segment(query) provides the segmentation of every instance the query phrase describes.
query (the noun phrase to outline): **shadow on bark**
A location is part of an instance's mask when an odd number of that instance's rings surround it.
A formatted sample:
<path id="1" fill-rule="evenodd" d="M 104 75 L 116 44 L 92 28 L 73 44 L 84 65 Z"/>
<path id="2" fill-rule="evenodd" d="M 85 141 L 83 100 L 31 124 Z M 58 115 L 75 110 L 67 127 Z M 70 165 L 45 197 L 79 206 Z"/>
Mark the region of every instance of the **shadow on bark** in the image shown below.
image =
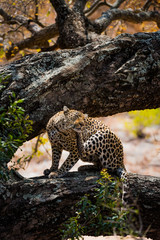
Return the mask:
<path id="1" fill-rule="evenodd" d="M 76 172 L 68 173 L 66 177 L 53 179 L 46 179 L 43 177 L 39 177 L 32 179 L 27 179 L 17 182 L 10 182 L 5 184 L 1 183 L 0 188 L 0 213 L 1 217 L 0 226 L 0 232 L 1 239 L 10 240 L 18 240 L 25 239 L 23 240 L 42 239 L 55 240 L 60 239 L 60 234 L 59 230 L 66 219 L 73 215 L 74 211 L 74 206 L 81 198 L 84 194 L 88 193 L 92 194 L 96 185 L 96 181 L 101 175 L 97 172 L 93 171 L 91 172 Z M 132 196 L 136 199 L 139 207 L 143 225 L 143 229 L 144 231 L 148 229 L 147 236 L 152 238 L 155 240 L 159 240 L 160 232 L 160 178 L 149 176 L 145 176 L 129 173 L 129 184 Z"/>

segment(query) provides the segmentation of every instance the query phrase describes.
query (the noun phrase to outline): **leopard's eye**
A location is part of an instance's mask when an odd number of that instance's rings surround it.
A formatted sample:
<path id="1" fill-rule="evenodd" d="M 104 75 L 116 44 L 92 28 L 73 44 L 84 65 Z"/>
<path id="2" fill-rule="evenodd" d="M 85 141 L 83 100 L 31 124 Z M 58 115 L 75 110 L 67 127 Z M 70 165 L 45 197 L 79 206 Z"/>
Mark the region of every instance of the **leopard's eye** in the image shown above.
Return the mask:
<path id="1" fill-rule="evenodd" d="M 75 111 L 75 116 L 78 117 L 82 116 L 81 115 L 78 111 L 76 113 Z"/>

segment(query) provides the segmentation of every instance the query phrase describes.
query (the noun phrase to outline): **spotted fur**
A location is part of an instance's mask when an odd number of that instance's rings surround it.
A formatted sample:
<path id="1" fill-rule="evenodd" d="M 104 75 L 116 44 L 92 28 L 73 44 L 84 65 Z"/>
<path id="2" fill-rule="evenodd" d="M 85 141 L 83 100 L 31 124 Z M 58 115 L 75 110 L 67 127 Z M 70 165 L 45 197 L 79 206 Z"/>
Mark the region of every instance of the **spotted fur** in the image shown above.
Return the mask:
<path id="1" fill-rule="evenodd" d="M 126 172 L 125 167 L 123 161 L 123 148 L 122 144 L 120 140 L 106 125 L 99 121 L 95 119 L 91 118 L 79 111 L 74 110 L 70 110 L 66 107 L 64 107 L 63 111 L 59 112 L 52 117 L 49 121 L 46 128 L 51 145 L 52 149 L 52 165 L 50 169 L 46 169 L 43 174 L 47 175 L 55 171 L 58 175 L 62 175 L 70 170 L 74 166 L 76 162 L 80 159 L 85 162 L 90 162 L 97 166 L 98 169 L 106 168 L 111 171 L 116 173 L 122 178 L 124 177 Z M 66 150 L 70 152 L 68 157 L 61 167 L 58 170 L 59 161 L 61 156 L 62 150 Z"/>

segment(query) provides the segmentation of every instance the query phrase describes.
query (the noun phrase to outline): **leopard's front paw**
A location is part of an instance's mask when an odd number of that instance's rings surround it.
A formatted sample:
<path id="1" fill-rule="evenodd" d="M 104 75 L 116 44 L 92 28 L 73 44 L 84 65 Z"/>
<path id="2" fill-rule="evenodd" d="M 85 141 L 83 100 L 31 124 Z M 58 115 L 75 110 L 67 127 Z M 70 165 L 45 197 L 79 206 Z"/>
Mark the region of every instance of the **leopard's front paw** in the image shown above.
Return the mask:
<path id="1" fill-rule="evenodd" d="M 49 169 L 45 169 L 43 173 L 47 178 L 51 172 Z"/>
<path id="2" fill-rule="evenodd" d="M 49 174 L 49 178 L 54 178 L 58 177 L 58 173 L 56 172 L 52 172 Z"/>

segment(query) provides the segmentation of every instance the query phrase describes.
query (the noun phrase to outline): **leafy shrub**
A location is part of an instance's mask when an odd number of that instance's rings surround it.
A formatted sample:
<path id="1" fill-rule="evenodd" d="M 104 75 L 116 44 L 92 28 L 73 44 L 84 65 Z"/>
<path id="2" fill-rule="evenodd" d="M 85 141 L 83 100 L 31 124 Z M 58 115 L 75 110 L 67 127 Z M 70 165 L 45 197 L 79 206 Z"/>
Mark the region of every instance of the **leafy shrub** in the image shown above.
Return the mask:
<path id="1" fill-rule="evenodd" d="M 68 238 L 73 240 L 78 239 L 83 235 L 92 235 L 96 236 L 103 235 L 113 235 L 114 233 L 122 235 L 133 234 L 137 235 L 136 229 L 135 231 L 134 223 L 138 214 L 138 210 L 135 210 L 126 206 L 124 207 L 122 203 L 121 196 L 121 183 L 117 178 L 116 182 L 105 170 L 101 172 L 102 177 L 97 181 L 100 187 L 95 189 L 95 193 L 94 196 L 86 195 L 77 203 L 76 208 L 76 216 L 72 217 L 64 224 L 64 228 L 62 231 L 63 235 L 62 239 L 68 239 Z"/>
<path id="2" fill-rule="evenodd" d="M 18 147 L 22 145 L 24 141 L 26 141 L 28 134 L 32 131 L 32 127 L 31 126 L 32 122 L 33 121 L 29 120 L 29 117 L 25 115 L 25 111 L 21 106 L 24 100 L 22 99 L 16 100 L 16 96 L 14 92 L 13 91 L 9 97 L 9 103 L 7 107 L 1 106 L 0 109 L 0 178 L 3 179 L 7 179 L 7 174 L 8 170 L 7 168 L 7 164 L 13 156 Z M 5 87 L 4 82 L 5 78 L 2 85 L 2 77 L 0 80 L 1 85 L 0 86 L 0 91 Z"/>
<path id="3" fill-rule="evenodd" d="M 127 129 L 133 133 L 133 134 L 137 136 L 141 136 L 143 131 L 145 127 L 153 125 L 159 125 L 160 123 L 160 108 L 156 108 L 158 109 L 149 109 L 138 111 L 132 111 L 128 113 L 131 118 L 131 121 L 125 123 Z"/>

